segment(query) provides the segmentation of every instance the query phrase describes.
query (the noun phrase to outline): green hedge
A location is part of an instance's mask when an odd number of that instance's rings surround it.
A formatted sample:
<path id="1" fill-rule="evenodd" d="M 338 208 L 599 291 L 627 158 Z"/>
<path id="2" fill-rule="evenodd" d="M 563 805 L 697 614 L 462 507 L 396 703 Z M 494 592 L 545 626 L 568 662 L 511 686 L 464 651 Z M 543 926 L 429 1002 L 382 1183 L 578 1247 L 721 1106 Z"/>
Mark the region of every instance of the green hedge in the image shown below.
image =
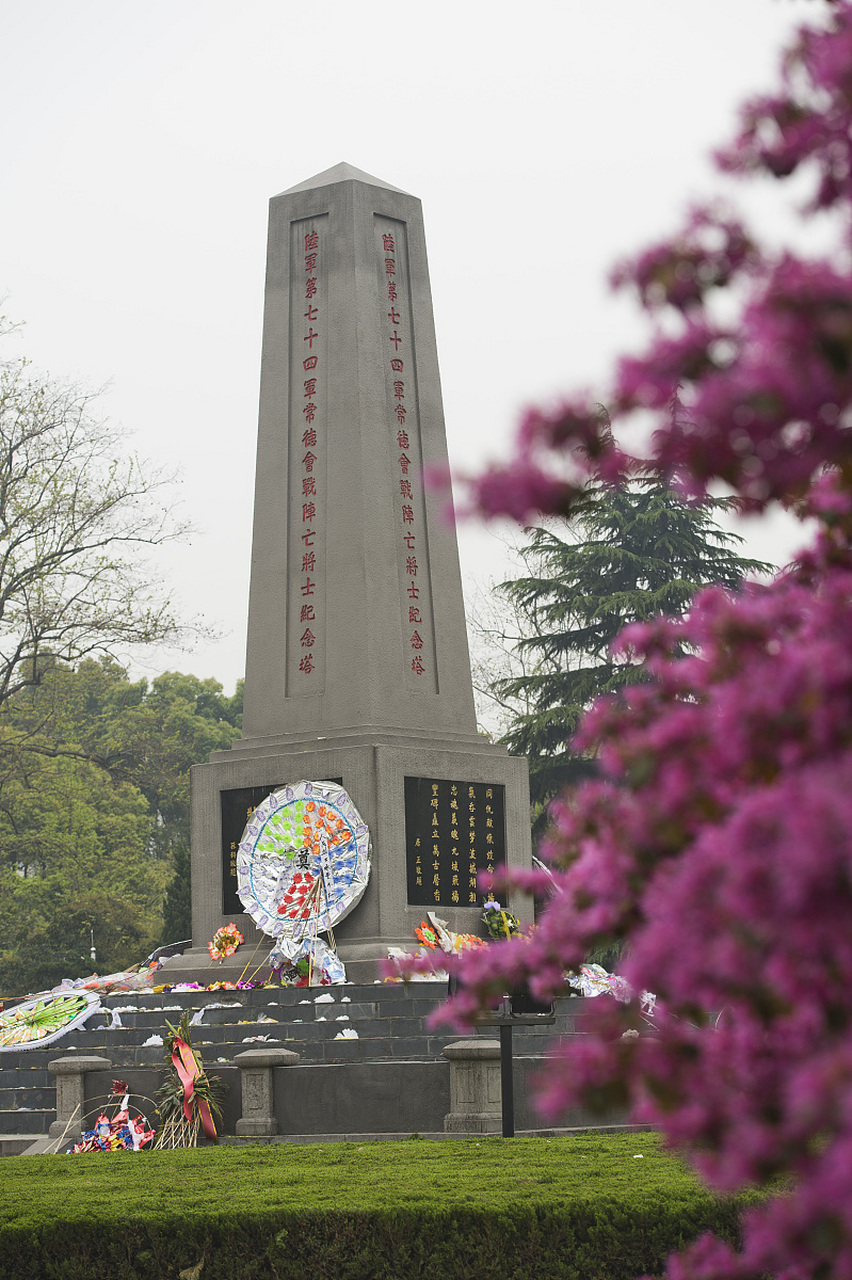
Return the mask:
<path id="1" fill-rule="evenodd" d="M 662 1271 L 667 1255 L 709 1228 L 735 1241 L 742 1201 L 710 1197 L 679 1162 L 661 1153 L 653 1134 L 601 1136 L 588 1134 L 571 1138 L 350 1144 L 227 1148 L 177 1152 L 4 1159 L 0 1181 L 0 1277 L 18 1280 L 178 1280 L 260 1280 L 409 1280 L 434 1275 L 446 1280 L 625 1280 Z"/>

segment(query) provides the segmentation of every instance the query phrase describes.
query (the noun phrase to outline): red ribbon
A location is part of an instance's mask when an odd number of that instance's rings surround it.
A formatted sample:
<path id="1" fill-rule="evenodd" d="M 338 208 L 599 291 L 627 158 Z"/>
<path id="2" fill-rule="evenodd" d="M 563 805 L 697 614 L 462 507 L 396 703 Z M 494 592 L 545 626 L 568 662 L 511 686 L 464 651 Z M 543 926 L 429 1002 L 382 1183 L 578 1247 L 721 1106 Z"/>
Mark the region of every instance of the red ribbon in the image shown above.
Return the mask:
<path id="1" fill-rule="evenodd" d="M 175 1038 L 173 1043 L 172 1062 L 184 1089 L 183 1113 L 188 1123 L 192 1121 L 192 1098 L 195 1091 L 195 1081 L 202 1073 L 196 1057 L 190 1045 L 180 1038 Z M 217 1142 L 217 1134 L 212 1114 L 208 1102 L 196 1095 L 196 1102 L 203 1129 L 207 1137 Z"/>

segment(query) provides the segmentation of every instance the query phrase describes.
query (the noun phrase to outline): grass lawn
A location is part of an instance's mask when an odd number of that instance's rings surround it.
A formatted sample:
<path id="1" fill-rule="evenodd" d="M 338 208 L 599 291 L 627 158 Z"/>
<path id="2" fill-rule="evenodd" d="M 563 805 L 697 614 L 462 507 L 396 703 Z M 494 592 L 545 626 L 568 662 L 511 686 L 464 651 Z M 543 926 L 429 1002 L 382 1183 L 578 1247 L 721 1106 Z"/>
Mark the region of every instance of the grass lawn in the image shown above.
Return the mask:
<path id="1" fill-rule="evenodd" d="M 482 1239 L 498 1240 L 516 1231 L 543 1233 L 543 1223 L 570 1219 L 589 1250 L 589 1230 L 598 1230 L 604 1253 L 613 1254 L 606 1235 L 638 1221 L 684 1223 L 687 1236 L 700 1229 L 715 1203 L 680 1161 L 662 1152 L 656 1134 L 640 1132 L 605 1135 L 590 1133 L 570 1137 L 349 1143 L 205 1148 L 179 1151 L 4 1158 L 0 1183 L 0 1277 L 173 1276 L 203 1268 L 183 1280 L 204 1280 L 204 1276 L 335 1276 L 340 1277 L 418 1275 L 413 1255 L 392 1269 L 419 1231 L 437 1233 L 447 1242 L 455 1230 L 481 1241 L 459 1275 L 575 1275 L 544 1261 L 525 1270 L 500 1269 L 470 1270 L 483 1253 Z M 375 1238 L 379 1221 L 386 1240 L 380 1248 Z M 294 1260 L 306 1248 L 303 1271 Z M 320 1258 L 339 1253 L 326 1269 Z M 98 1240 L 109 1256 L 98 1261 Z M 306 1242 L 306 1223 L 311 1223 L 311 1242 Z M 611 1266 L 597 1275 L 615 1275 Z M 417 1256 L 429 1257 L 427 1244 Z"/>
<path id="2" fill-rule="evenodd" d="M 257 1212 L 274 1212 L 283 1208 L 390 1208 L 409 1203 L 444 1209 L 453 1204 L 486 1207 L 496 1204 L 548 1204 L 605 1197 L 654 1198 L 661 1196 L 691 1199 L 702 1194 L 699 1183 L 681 1162 L 662 1152 L 656 1134 L 639 1132 L 610 1135 L 583 1134 L 568 1137 L 427 1141 L 227 1146 L 175 1151 L 5 1158 L 0 1166 L 0 1227 L 28 1227 L 43 1221 L 47 1212 L 59 1222 L 114 1220 L 117 1200 L 135 1219 L 153 1215 L 181 1220 L 218 1213 L 237 1198 Z"/>

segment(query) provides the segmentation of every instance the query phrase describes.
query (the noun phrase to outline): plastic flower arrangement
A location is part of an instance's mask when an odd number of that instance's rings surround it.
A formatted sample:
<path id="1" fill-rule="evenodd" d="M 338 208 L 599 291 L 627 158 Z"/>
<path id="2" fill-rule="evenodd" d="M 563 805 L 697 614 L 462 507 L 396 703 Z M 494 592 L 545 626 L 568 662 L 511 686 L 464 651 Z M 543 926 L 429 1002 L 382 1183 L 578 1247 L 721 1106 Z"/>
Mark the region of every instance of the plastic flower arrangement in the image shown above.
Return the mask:
<path id="1" fill-rule="evenodd" d="M 421 921 L 420 925 L 415 928 L 414 933 L 418 941 L 430 949 L 438 949 L 440 945 L 438 934 L 435 929 L 425 921 Z"/>
<path id="2" fill-rule="evenodd" d="M 72 994 L 29 1001 L 0 1015 L 0 1049 L 13 1048 L 47 1040 L 49 1042 L 75 1019 L 87 1009 L 88 1001 L 84 995 Z"/>
<path id="3" fill-rule="evenodd" d="M 482 948 L 487 945 L 482 939 L 472 934 L 457 933 L 450 929 L 446 921 L 440 920 L 434 913 L 429 913 L 430 922 L 423 921 L 415 928 L 414 933 L 417 940 L 430 949 L 441 950 L 446 953 L 456 953 L 463 950 Z"/>
<path id="4" fill-rule="evenodd" d="M 244 942 L 244 938 L 233 922 L 217 930 L 211 942 L 208 943 L 208 948 L 212 961 L 223 962 L 228 957 L 234 954 L 238 946 Z"/>
<path id="5" fill-rule="evenodd" d="M 484 903 L 481 919 L 491 938 L 497 940 L 508 938 L 520 931 L 520 922 L 516 916 L 502 908 L 497 900 L 490 899 Z"/>

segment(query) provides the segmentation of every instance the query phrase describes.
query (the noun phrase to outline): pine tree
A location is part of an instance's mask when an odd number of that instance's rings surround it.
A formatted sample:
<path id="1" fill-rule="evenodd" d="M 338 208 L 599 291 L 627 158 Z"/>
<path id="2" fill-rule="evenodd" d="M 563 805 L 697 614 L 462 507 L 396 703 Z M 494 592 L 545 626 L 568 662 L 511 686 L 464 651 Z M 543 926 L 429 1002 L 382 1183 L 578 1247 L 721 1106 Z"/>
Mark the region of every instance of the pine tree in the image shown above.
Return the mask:
<path id="1" fill-rule="evenodd" d="M 646 480 L 617 489 L 595 488 L 571 526 L 553 523 L 530 530 L 530 540 L 519 552 L 528 572 L 497 587 L 515 615 L 521 633 L 515 649 L 523 662 L 523 673 L 493 681 L 493 696 L 517 708 L 503 740 L 513 754 L 529 756 L 532 808 L 537 830 L 546 822 L 546 804 L 561 787 L 594 771 L 594 761 L 571 752 L 570 740 L 584 711 L 598 697 L 617 692 L 644 679 L 642 667 L 611 653 L 611 645 L 626 624 L 661 615 L 682 616 L 699 588 L 714 583 L 735 591 L 746 575 L 770 570 L 771 566 L 736 553 L 744 539 L 717 526 L 712 513 L 731 508 L 731 502 L 720 498 L 698 505 L 687 503 L 659 481 Z"/>

